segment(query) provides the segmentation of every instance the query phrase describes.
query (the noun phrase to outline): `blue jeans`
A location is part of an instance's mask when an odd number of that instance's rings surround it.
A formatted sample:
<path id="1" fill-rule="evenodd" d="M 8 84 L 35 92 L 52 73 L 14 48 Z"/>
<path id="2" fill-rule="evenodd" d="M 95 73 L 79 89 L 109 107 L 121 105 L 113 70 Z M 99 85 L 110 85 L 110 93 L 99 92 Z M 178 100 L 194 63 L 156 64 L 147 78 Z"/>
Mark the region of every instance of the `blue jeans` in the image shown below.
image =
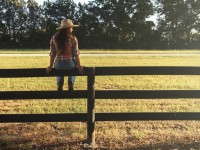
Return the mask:
<path id="1" fill-rule="evenodd" d="M 54 68 L 58 70 L 70 70 L 76 68 L 76 64 L 74 60 L 70 60 L 66 61 L 55 60 L 54 64 Z M 64 76 L 59 76 L 55 77 L 57 78 L 57 86 L 63 86 L 64 84 Z M 76 76 L 68 76 L 68 85 L 74 85 L 75 80 L 76 78 Z"/>

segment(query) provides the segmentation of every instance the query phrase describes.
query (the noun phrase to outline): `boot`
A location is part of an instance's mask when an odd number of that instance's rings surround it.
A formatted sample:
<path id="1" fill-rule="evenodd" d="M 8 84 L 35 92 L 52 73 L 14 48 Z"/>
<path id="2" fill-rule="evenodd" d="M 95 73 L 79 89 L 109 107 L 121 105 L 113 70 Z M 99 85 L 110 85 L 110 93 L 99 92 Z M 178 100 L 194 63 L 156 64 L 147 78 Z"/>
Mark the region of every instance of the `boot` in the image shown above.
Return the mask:
<path id="1" fill-rule="evenodd" d="M 58 91 L 63 91 L 63 86 L 58 86 Z"/>
<path id="2" fill-rule="evenodd" d="M 74 90 L 74 86 L 73 86 L 72 82 L 68 82 L 68 89 L 69 91 L 73 91 Z"/>
<path id="3" fill-rule="evenodd" d="M 69 91 L 73 91 L 74 89 L 73 85 L 69 85 L 68 88 Z"/>

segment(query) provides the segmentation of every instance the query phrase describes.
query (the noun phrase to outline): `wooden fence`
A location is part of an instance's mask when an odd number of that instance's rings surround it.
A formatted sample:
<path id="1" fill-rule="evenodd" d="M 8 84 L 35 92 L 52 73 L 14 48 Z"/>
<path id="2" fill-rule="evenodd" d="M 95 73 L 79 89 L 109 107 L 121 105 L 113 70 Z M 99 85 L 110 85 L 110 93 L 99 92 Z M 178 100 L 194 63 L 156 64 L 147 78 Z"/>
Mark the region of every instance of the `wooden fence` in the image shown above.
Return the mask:
<path id="1" fill-rule="evenodd" d="M 161 67 L 157 67 L 152 66 L 148 67 L 94 67 L 96 68 L 88 67 L 84 67 L 85 73 L 82 75 L 79 74 L 77 69 L 69 71 L 58 71 L 53 69 L 50 74 L 46 74 L 45 68 L 25 69 L 0 69 L 0 78 L 11 78 L 34 77 L 51 77 L 61 75 L 66 75 L 87 76 L 87 90 L 76 90 L 72 92 L 66 91 L 61 92 L 53 91 L 0 91 L 0 100 L 12 100 L 16 99 L 20 100 L 25 99 L 56 99 L 87 98 L 87 113 L 47 114 L 0 114 L 0 123 L 17 122 L 83 122 L 87 122 L 87 142 L 92 145 L 96 144 L 95 143 L 95 121 L 113 121 L 156 120 L 200 120 L 200 112 L 149 112 L 127 113 L 95 113 L 95 99 L 166 99 L 189 98 L 200 98 L 200 90 L 127 90 L 95 90 L 95 76 L 104 76 L 127 75 L 200 75 L 200 67 L 166 67 L 168 66 Z"/>

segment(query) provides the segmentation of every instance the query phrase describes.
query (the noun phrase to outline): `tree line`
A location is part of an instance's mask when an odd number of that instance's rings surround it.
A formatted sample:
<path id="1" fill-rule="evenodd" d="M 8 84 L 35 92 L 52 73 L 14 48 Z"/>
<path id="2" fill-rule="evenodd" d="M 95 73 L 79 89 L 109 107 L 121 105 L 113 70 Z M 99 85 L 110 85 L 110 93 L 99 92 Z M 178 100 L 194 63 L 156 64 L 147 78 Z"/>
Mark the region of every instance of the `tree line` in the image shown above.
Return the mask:
<path id="1" fill-rule="evenodd" d="M 74 33 L 77 37 L 79 41 L 79 48 L 85 48 L 124 49 L 200 49 L 200 0 L 93 0 L 85 4 L 77 4 L 72 0 L 53 0 L 55 1 L 46 0 L 41 6 L 34 0 L 0 0 L 0 48 L 48 48 L 51 36 L 55 34 L 56 28 L 60 26 L 60 23 L 63 18 L 73 19 L 74 24 L 79 24 L 80 28 L 74 29 Z M 155 20 L 150 20 L 152 16 L 157 16 Z"/>

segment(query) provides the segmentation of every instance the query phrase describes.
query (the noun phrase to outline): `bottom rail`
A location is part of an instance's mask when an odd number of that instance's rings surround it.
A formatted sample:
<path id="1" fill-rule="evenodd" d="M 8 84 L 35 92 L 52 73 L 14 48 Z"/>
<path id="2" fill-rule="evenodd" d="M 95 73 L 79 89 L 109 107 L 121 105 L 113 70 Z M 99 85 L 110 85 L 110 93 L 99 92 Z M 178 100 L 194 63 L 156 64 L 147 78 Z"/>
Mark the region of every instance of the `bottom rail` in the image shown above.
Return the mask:
<path id="1" fill-rule="evenodd" d="M 151 112 L 147 112 L 143 113 L 138 112 L 134 113 L 96 113 L 95 116 L 95 121 L 148 121 L 146 120 L 151 121 L 150 120 L 154 121 L 163 120 L 161 121 L 168 120 L 200 120 L 200 112 Z M 64 114 L 1 114 L 0 117 L 0 123 L 8 123 L 27 122 L 86 122 L 87 120 L 87 114 L 85 113 L 68 113 Z"/>

